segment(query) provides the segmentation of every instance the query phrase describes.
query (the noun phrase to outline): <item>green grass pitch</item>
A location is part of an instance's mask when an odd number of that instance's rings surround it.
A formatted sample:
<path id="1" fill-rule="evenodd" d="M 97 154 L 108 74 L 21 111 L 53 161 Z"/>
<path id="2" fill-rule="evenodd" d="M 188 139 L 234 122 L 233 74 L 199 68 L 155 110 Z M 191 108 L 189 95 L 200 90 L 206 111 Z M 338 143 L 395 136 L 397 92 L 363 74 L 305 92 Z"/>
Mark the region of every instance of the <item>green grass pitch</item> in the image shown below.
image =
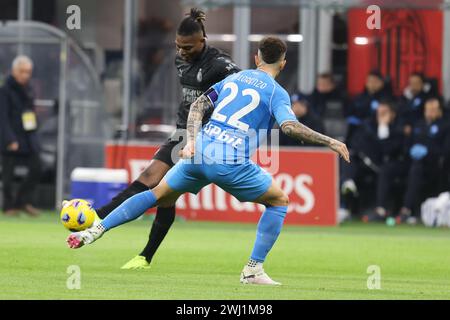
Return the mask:
<path id="1" fill-rule="evenodd" d="M 47 214 L 37 219 L 26 217 L 14 218 L 0 216 L 0 299 L 450 299 L 450 230 L 406 226 L 388 227 L 384 225 L 366 225 L 358 223 L 350 223 L 337 227 L 303 227 L 285 226 L 265 265 L 265 269 L 272 278 L 283 283 L 280 287 L 246 286 L 239 283 L 239 274 L 250 253 L 255 235 L 255 224 L 237 224 L 177 221 L 154 259 L 151 270 L 120 270 L 120 266 L 134 256 L 143 246 L 146 241 L 151 221 L 148 217 L 113 230 L 94 244 L 77 250 L 69 250 L 64 242 L 68 233 L 60 224 L 57 214 Z M 381 273 L 381 290 L 371 290 L 367 289 L 367 268 L 371 265 L 379 265 Z M 68 290 L 66 283 L 69 276 L 67 269 L 72 264 L 81 268 L 81 289 Z"/>

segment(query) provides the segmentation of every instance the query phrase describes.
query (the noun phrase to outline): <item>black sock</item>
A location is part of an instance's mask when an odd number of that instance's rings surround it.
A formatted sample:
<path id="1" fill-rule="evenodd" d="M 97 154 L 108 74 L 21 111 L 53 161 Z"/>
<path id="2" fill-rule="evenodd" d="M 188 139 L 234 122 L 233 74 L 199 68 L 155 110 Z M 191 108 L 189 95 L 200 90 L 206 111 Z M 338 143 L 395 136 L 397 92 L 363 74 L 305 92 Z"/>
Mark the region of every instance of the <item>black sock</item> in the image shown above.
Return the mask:
<path id="1" fill-rule="evenodd" d="M 163 208 L 158 207 L 155 219 L 153 223 L 147 244 L 140 255 L 145 257 L 148 263 L 150 263 L 154 255 L 170 228 L 174 221 L 175 217 L 175 207 Z"/>
<path id="2" fill-rule="evenodd" d="M 126 200 L 136 194 L 149 190 L 149 187 L 142 183 L 138 181 L 134 181 L 131 185 L 114 197 L 111 202 L 104 206 L 96 210 L 98 216 L 103 219 L 116 208 L 122 204 Z"/>

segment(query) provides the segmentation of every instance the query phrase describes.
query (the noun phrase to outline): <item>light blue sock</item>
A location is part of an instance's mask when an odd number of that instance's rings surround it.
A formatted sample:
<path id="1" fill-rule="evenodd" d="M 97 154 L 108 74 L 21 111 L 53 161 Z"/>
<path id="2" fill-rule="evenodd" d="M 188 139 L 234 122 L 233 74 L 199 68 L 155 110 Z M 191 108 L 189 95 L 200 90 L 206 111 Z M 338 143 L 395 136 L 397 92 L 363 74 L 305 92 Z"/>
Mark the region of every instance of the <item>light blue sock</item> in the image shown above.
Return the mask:
<path id="1" fill-rule="evenodd" d="M 155 205 L 157 199 L 151 190 L 148 190 L 135 195 L 125 201 L 118 207 L 111 212 L 101 223 L 105 230 L 108 230 L 115 227 L 135 219 L 142 215 L 147 210 Z"/>
<path id="2" fill-rule="evenodd" d="M 253 250 L 251 255 L 251 259 L 257 262 L 264 262 L 267 255 L 271 249 L 278 237 L 280 233 L 287 211 L 287 206 L 273 206 L 271 207 L 267 207 L 261 217 L 257 227 L 257 232 L 256 239 Z"/>

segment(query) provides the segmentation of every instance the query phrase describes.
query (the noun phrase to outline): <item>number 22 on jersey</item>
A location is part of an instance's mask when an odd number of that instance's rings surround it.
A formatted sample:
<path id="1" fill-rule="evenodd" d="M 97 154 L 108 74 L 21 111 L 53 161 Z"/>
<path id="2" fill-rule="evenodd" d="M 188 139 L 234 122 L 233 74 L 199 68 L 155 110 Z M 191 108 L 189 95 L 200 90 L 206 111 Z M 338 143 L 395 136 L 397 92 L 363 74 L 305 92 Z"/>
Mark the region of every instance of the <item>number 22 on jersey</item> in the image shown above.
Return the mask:
<path id="1" fill-rule="evenodd" d="M 224 85 L 222 90 L 230 89 L 230 93 L 219 102 L 212 115 L 211 118 L 217 121 L 221 122 L 226 123 L 231 126 L 239 129 L 245 132 L 248 132 L 249 128 L 248 124 L 239 120 L 257 108 L 260 102 L 260 97 L 259 93 L 255 90 L 250 88 L 244 89 L 241 93 L 242 97 L 249 96 L 251 97 L 251 101 L 245 106 L 229 116 L 226 115 L 220 112 L 229 104 L 236 99 L 239 94 L 239 89 L 237 84 L 233 82 L 229 82 Z"/>

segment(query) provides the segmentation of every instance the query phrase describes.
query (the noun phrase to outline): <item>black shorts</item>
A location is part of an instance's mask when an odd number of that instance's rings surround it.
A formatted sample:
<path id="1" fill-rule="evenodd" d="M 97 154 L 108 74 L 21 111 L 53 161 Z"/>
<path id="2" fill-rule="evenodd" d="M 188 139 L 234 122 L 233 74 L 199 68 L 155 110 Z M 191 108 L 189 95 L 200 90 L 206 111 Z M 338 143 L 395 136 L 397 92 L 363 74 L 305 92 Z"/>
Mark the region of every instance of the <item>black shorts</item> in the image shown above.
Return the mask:
<path id="1" fill-rule="evenodd" d="M 186 129 L 177 129 L 172 135 L 165 143 L 161 145 L 157 152 L 154 155 L 152 159 L 159 160 L 167 164 L 171 167 L 179 160 L 178 152 L 182 150 L 185 145 Z"/>

